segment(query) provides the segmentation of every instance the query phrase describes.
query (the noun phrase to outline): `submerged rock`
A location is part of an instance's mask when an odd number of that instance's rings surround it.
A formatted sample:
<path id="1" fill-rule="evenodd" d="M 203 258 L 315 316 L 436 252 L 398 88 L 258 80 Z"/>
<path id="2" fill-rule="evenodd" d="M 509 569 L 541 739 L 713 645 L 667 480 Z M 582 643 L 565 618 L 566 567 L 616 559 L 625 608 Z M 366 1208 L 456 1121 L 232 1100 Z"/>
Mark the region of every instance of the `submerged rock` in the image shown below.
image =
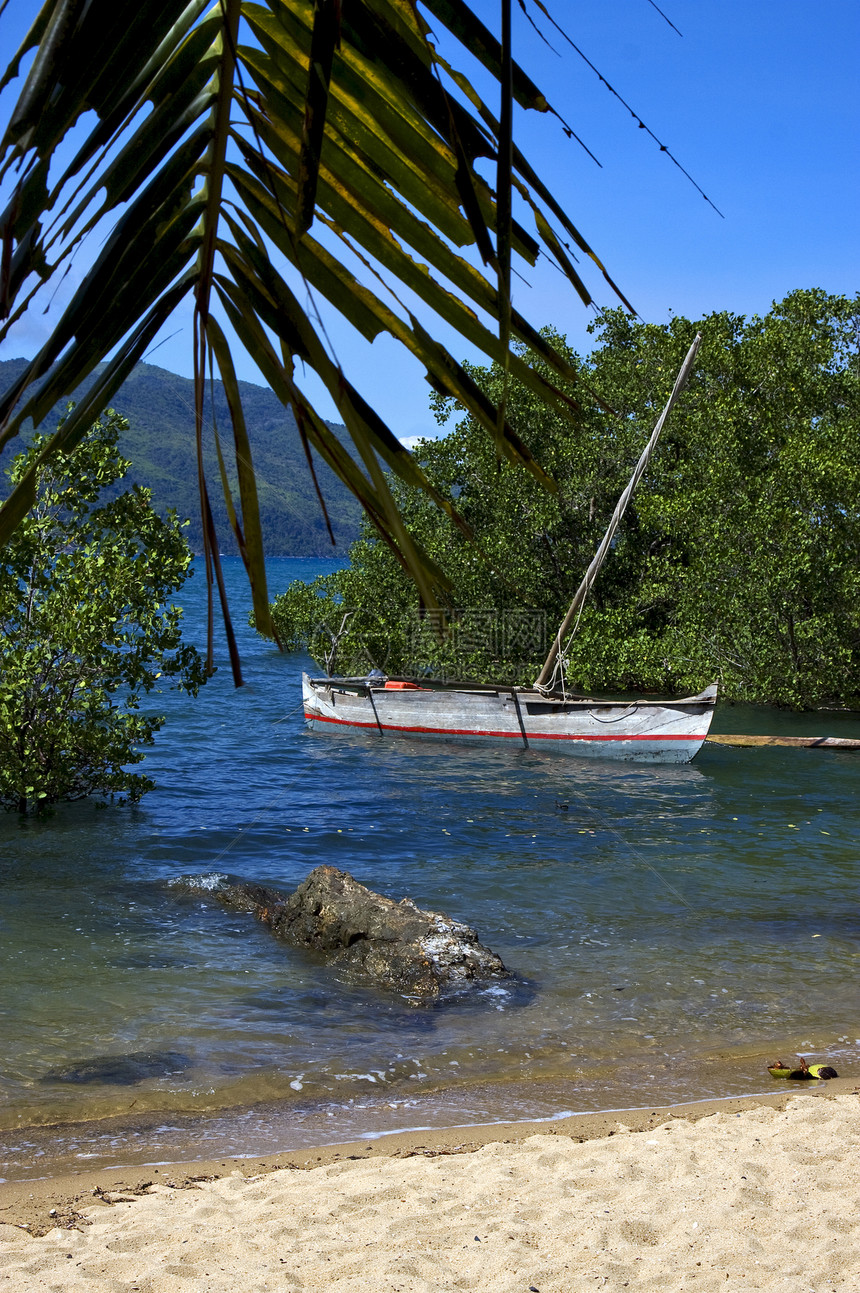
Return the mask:
<path id="1" fill-rule="evenodd" d="M 161 1052 L 142 1052 L 119 1055 L 96 1056 L 61 1068 L 53 1069 L 43 1075 L 39 1081 L 43 1084 L 64 1083 L 77 1084 L 132 1085 L 147 1079 L 171 1076 L 184 1072 L 191 1066 L 191 1060 L 181 1053 L 169 1051 Z"/>
<path id="2" fill-rule="evenodd" d="M 208 894 L 230 910 L 253 912 L 273 933 L 291 944 L 325 954 L 333 964 L 364 976 L 383 987 L 428 1000 L 472 983 L 510 978 L 501 958 L 481 944 L 474 929 L 442 913 L 422 910 L 406 897 L 398 902 L 367 889 L 349 874 L 329 865 L 315 868 L 293 894 L 287 896 L 266 887 L 227 876 L 206 876 L 196 892 Z M 194 892 L 194 878 L 183 878 L 173 884 L 187 892 Z"/>

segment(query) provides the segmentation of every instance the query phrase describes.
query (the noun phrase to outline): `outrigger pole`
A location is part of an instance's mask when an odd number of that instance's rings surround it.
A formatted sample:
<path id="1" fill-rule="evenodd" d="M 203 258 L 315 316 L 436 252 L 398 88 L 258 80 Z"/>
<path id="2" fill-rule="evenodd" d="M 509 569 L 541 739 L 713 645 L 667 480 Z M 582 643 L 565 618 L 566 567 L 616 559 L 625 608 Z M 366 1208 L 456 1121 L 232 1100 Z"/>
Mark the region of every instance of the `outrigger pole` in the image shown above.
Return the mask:
<path id="1" fill-rule="evenodd" d="M 567 614 L 552 643 L 548 656 L 534 685 L 536 689 L 548 690 L 547 684 L 553 675 L 557 660 L 577 615 L 600 570 L 618 526 L 636 486 L 645 470 L 668 415 L 683 389 L 702 339 L 701 334 L 697 333 L 678 374 L 671 394 L 659 418 L 626 488 L 619 499 L 603 539 L 574 597 Z"/>

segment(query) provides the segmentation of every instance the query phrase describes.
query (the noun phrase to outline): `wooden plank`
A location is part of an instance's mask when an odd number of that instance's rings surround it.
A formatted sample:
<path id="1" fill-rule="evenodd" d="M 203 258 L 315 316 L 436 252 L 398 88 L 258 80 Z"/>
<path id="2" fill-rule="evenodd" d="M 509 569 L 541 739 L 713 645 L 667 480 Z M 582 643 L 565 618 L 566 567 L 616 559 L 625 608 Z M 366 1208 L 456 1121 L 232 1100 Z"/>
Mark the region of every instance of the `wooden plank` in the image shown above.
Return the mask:
<path id="1" fill-rule="evenodd" d="M 860 751 L 860 739 L 802 736 L 731 735 L 711 734 L 706 738 L 707 742 L 742 747 L 777 746 L 781 747 L 850 750 Z"/>

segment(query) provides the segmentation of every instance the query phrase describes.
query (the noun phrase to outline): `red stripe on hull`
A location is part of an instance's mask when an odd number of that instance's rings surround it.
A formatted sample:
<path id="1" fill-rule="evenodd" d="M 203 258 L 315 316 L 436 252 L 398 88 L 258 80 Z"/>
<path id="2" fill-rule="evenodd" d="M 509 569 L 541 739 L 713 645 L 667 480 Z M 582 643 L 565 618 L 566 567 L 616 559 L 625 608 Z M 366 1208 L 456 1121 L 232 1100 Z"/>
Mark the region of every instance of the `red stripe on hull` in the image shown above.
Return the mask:
<path id="1" fill-rule="evenodd" d="M 305 720 L 366 729 L 412 733 L 436 735 L 497 737 L 522 741 L 522 732 L 507 732 L 486 730 L 416 727 L 372 722 L 362 722 L 340 719 L 304 711 Z M 555 735 L 526 731 L 527 740 L 584 741 L 606 742 L 611 741 L 704 741 L 707 734 L 642 734 L 620 735 L 599 734 L 589 735 Z"/>

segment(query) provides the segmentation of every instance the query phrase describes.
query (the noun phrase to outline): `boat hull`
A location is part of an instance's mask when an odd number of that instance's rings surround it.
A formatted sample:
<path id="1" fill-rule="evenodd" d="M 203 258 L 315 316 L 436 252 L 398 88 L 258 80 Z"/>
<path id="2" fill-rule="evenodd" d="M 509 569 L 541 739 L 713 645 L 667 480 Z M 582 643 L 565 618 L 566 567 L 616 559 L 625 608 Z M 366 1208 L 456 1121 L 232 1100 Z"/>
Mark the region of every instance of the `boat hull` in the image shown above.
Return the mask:
<path id="1" fill-rule="evenodd" d="M 303 675 L 304 715 L 311 729 L 330 731 L 345 730 L 388 738 L 418 739 L 471 744 L 499 744 L 579 756 L 641 762 L 686 763 L 696 756 L 708 733 L 716 700 L 716 685 L 695 697 L 665 702 L 645 700 L 621 702 L 586 699 L 556 699 L 529 690 L 428 688 L 392 689 L 359 680 L 315 679 Z"/>

